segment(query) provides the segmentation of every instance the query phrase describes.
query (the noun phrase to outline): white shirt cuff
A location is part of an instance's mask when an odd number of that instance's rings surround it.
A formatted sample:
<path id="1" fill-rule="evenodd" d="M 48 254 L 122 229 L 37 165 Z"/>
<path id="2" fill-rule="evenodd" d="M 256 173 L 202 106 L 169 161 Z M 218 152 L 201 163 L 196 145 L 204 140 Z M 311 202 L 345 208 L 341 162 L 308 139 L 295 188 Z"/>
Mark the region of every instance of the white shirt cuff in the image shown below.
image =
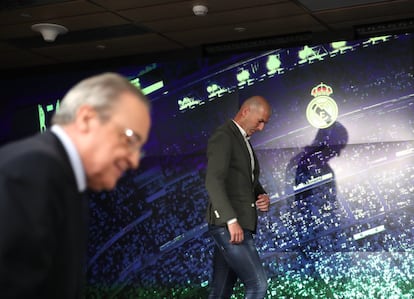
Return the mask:
<path id="1" fill-rule="evenodd" d="M 233 218 L 227 221 L 227 225 L 237 222 L 237 218 Z"/>

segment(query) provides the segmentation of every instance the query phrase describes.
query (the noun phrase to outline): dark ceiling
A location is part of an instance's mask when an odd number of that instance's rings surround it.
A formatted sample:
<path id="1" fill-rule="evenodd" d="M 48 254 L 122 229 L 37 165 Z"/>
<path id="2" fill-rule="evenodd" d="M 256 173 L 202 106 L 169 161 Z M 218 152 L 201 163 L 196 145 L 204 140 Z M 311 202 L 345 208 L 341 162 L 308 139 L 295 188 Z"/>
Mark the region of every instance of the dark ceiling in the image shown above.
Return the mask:
<path id="1" fill-rule="evenodd" d="M 168 0 L 54 0 L 1 0 L 0 7 L 0 70 L 16 70 L 84 63 L 93 61 L 103 63 L 124 57 L 145 57 L 151 56 L 166 57 L 165 53 L 181 53 L 188 51 L 203 53 L 246 47 L 275 47 L 290 44 L 359 38 L 364 34 L 373 35 L 387 31 L 414 31 L 414 0 L 391 0 L 387 1 L 371 0 L 210 0 L 190 1 Z M 39 33 L 31 30 L 31 25 L 37 23 L 55 23 L 65 26 L 69 30 L 66 34 L 58 36 L 55 42 L 45 42 Z M 205 4 L 208 8 L 208 14 L 204 16 L 195 16 L 191 8 L 196 4 Z M 220 47 L 223 42 L 231 43 L 231 47 Z"/>

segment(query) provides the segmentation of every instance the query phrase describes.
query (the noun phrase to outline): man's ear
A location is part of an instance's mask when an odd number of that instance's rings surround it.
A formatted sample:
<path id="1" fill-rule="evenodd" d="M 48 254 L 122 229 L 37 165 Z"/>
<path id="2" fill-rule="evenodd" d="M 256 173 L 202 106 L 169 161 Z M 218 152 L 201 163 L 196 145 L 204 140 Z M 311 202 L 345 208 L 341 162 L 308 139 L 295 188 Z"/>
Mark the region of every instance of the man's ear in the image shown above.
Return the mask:
<path id="1" fill-rule="evenodd" d="M 76 113 L 76 117 L 75 121 L 76 125 L 81 131 L 85 132 L 89 130 L 91 125 L 91 121 L 92 121 L 97 118 L 97 114 L 96 110 L 89 105 L 81 105 Z"/>
<path id="2" fill-rule="evenodd" d="M 245 106 L 242 110 L 242 116 L 245 117 L 249 114 L 250 110 L 250 107 L 249 106 Z"/>

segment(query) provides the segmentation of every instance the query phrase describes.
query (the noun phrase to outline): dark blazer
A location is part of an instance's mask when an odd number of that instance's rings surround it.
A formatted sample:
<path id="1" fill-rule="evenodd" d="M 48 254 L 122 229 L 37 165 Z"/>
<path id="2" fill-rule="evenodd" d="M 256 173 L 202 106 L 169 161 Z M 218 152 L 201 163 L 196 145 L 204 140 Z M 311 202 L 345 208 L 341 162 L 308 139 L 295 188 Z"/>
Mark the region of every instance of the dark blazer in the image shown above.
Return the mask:
<path id="1" fill-rule="evenodd" d="M 82 267 L 86 253 L 86 200 L 82 199 L 77 189 L 75 178 L 67 155 L 57 137 L 52 132 L 47 132 L 7 145 L 0 149 L 0 298 L 60 298 L 80 298 L 83 284 L 84 272 Z"/>
<path id="2" fill-rule="evenodd" d="M 265 192 L 258 179 L 260 171 L 258 160 L 255 155 L 254 182 L 251 176 L 252 171 L 249 152 L 243 136 L 234 122 L 231 119 L 215 131 L 208 141 L 207 154 L 208 161 L 206 177 L 206 186 L 209 197 L 209 203 L 206 217 L 209 224 L 225 226 L 228 220 L 236 217 L 242 228 L 255 232 L 257 224 L 257 212 L 255 204 L 258 195 Z"/>

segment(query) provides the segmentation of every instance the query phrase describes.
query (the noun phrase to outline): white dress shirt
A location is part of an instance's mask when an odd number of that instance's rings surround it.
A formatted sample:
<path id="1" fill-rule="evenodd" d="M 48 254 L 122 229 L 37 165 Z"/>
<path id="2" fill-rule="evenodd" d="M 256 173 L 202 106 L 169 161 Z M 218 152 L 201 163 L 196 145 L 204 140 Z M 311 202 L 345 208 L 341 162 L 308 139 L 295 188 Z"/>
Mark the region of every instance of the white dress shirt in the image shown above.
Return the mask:
<path id="1" fill-rule="evenodd" d="M 57 137 L 61 142 L 67 154 L 68 154 L 70 163 L 76 179 L 77 187 L 79 192 L 82 192 L 86 190 L 86 176 L 84 168 L 79 154 L 73 142 L 69 137 L 62 127 L 57 125 L 52 125 L 51 130 Z"/>

